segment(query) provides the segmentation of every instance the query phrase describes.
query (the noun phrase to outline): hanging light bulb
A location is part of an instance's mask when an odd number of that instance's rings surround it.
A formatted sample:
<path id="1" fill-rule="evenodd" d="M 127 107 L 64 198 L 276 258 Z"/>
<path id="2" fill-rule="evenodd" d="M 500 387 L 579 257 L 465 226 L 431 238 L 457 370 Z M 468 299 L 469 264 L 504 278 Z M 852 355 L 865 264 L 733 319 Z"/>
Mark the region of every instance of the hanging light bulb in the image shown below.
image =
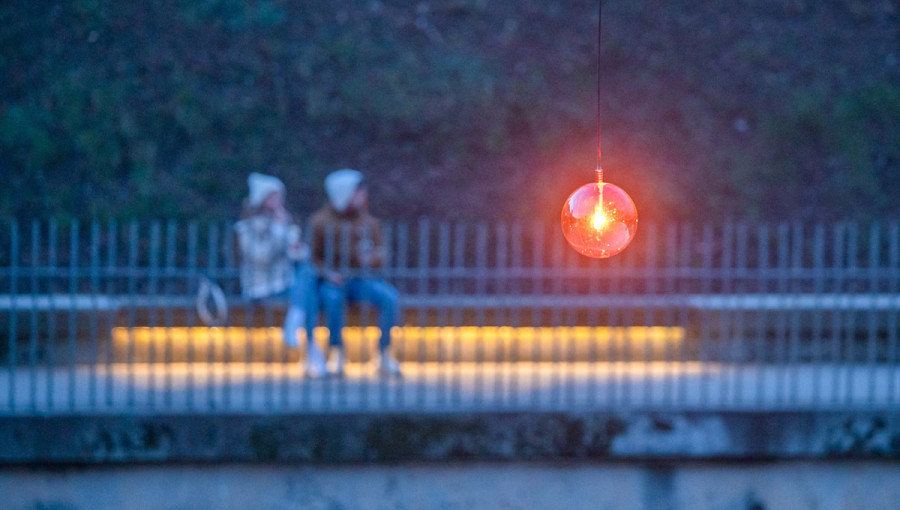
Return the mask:
<path id="1" fill-rule="evenodd" d="M 600 127 L 599 108 L 600 102 L 599 73 L 600 21 L 598 16 L 598 159 L 596 174 L 596 181 L 582 186 L 569 196 L 562 209 L 561 222 L 564 235 L 568 243 L 577 251 L 583 255 L 596 258 L 606 258 L 616 255 L 626 248 L 635 236 L 638 221 L 636 207 L 628 194 L 617 186 L 604 182 L 602 169 L 600 165 Z"/>
<path id="2" fill-rule="evenodd" d="M 618 186 L 604 182 L 598 177 L 597 182 L 585 184 L 573 192 L 564 203 L 561 216 L 562 229 L 567 242 L 577 251 L 583 255 L 596 258 L 607 258 L 619 253 L 629 245 L 635 235 L 638 221 L 636 208 L 630 196 Z"/>

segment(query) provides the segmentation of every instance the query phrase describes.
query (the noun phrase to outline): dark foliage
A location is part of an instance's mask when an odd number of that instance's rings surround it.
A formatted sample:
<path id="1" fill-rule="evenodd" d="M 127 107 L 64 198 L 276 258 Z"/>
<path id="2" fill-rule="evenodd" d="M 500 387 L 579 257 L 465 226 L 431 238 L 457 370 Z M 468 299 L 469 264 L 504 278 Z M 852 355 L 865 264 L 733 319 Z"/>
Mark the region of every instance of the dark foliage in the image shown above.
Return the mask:
<path id="1" fill-rule="evenodd" d="M 596 1 L 481 0 L 405 1 L 170 0 L 140 1 L 6 1 L 0 8 L 0 213 L 1 217 L 160 217 L 222 219 L 236 215 L 250 171 L 266 171 L 283 177 L 290 191 L 289 206 L 305 214 L 322 202 L 321 180 L 329 171 L 350 165 L 370 174 L 378 211 L 382 216 L 487 219 L 534 216 L 554 219 L 567 193 L 593 176 L 596 121 Z M 896 217 L 900 178 L 900 5 L 896 0 L 776 0 L 761 2 L 677 2 L 660 5 L 646 0 L 610 0 L 604 3 L 601 103 L 607 177 L 632 193 L 644 219 L 774 218 L 813 219 Z"/>

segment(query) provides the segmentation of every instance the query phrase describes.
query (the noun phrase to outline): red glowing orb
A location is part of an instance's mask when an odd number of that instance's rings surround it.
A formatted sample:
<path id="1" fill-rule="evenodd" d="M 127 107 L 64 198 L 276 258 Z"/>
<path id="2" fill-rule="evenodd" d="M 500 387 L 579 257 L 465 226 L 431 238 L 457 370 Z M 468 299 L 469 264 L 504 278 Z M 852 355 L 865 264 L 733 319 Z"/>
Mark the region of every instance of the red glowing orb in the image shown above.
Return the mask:
<path id="1" fill-rule="evenodd" d="M 636 207 L 628 194 L 616 185 L 602 182 L 585 184 L 570 195 L 563 206 L 561 220 L 563 233 L 569 244 L 578 252 L 586 256 L 596 258 L 608 258 L 621 252 L 629 245 L 636 233 L 638 220 Z"/>

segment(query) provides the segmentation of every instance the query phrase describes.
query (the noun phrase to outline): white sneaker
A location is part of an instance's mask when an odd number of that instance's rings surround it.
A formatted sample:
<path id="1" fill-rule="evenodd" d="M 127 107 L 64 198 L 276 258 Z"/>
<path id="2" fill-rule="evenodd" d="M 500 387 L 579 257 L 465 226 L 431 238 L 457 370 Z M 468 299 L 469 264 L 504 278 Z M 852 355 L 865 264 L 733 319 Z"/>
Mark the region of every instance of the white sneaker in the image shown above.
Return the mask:
<path id="1" fill-rule="evenodd" d="M 398 360 L 387 350 L 385 350 L 375 357 L 375 362 L 379 374 L 387 376 L 401 376 L 402 374 Z"/>
<path id="2" fill-rule="evenodd" d="M 307 350 L 305 362 L 305 376 L 311 378 L 317 378 L 325 376 L 327 373 L 325 356 L 319 348 L 313 341 L 307 344 Z"/>
<path id="3" fill-rule="evenodd" d="M 337 376 L 343 376 L 344 374 L 345 356 L 343 348 L 339 347 L 332 347 L 330 352 L 327 369 L 330 374 Z"/>

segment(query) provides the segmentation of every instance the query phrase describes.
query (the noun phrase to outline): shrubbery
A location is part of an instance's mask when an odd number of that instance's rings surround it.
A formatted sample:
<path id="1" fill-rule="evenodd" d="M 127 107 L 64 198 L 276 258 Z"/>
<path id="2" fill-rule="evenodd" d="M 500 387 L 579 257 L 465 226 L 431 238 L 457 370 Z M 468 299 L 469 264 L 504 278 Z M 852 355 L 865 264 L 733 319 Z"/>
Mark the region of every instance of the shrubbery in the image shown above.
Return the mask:
<path id="1" fill-rule="evenodd" d="M 408 218 L 424 214 L 455 218 L 555 217 L 566 194 L 592 176 L 596 127 L 596 2 L 574 0 L 548 6 L 538 2 L 467 0 L 436 2 L 221 0 L 137 2 L 82 0 L 71 2 L 6 2 L 0 8 L 0 168 L 5 184 L 0 191 L 0 217 L 137 217 L 219 219 L 235 216 L 251 170 L 281 175 L 291 191 L 288 205 L 305 214 L 322 202 L 321 180 L 329 171 L 350 165 L 371 174 L 380 214 Z M 645 219 L 703 220 L 712 216 L 800 219 L 895 217 L 900 155 L 900 72 L 884 41 L 897 41 L 898 12 L 876 10 L 859 19 L 842 17 L 843 1 L 792 2 L 790 8 L 721 4 L 647 9 L 648 2 L 605 1 L 602 102 L 607 174 L 633 194 Z"/>

